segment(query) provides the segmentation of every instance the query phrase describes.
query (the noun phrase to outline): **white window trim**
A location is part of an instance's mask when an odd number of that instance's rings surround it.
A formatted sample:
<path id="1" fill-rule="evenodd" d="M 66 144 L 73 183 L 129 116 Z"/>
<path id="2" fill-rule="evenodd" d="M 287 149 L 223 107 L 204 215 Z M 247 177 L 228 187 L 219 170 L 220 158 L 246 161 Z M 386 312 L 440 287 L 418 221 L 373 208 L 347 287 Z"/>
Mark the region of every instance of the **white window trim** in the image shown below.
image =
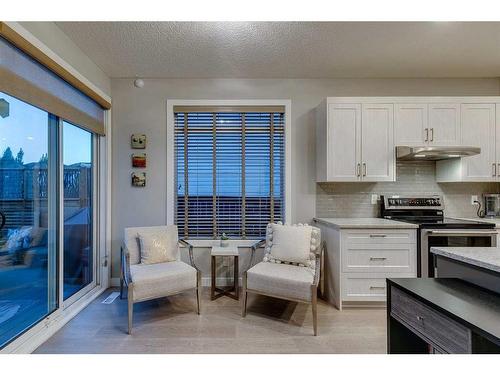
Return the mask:
<path id="1" fill-rule="evenodd" d="M 287 99 L 265 100 L 167 100 L 167 101 L 167 143 L 166 147 L 167 155 L 167 171 L 166 175 L 167 181 L 167 193 L 166 222 L 168 226 L 174 224 L 175 200 L 175 183 L 174 128 L 175 124 L 174 119 L 174 106 L 278 106 L 285 106 L 285 198 L 285 222 L 291 222 L 291 214 L 292 210 L 291 203 L 291 113 L 291 100 Z M 191 240 L 190 242 L 199 247 L 208 247 L 213 245 L 215 240 Z M 249 246 L 257 241 L 253 240 L 235 240 L 235 244 L 239 246 Z"/>

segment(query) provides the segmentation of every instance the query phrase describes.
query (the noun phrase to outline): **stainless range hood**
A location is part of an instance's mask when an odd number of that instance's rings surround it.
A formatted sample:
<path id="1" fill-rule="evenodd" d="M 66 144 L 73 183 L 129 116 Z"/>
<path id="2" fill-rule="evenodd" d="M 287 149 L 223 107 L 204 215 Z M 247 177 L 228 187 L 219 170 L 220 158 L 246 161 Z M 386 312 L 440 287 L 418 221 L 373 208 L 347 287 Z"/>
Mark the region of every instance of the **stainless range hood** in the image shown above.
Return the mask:
<path id="1" fill-rule="evenodd" d="M 465 157 L 480 154 L 481 150 L 479 147 L 463 146 L 424 146 L 420 147 L 418 146 L 414 147 L 410 146 L 396 146 L 396 156 L 398 160 L 431 160 L 433 161 L 449 159 Z"/>

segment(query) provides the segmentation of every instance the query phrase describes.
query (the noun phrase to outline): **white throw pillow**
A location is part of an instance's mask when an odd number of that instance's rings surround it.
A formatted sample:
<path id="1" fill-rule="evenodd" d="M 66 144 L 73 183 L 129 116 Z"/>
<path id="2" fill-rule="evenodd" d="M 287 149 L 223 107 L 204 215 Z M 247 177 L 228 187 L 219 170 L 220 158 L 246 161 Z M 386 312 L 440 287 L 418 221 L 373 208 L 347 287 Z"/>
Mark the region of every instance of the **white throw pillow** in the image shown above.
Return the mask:
<path id="1" fill-rule="evenodd" d="M 309 261 L 311 234 L 311 226 L 297 226 L 272 224 L 273 233 L 272 238 L 271 250 L 270 254 L 272 257 L 281 261 L 305 264 Z"/>
<path id="2" fill-rule="evenodd" d="M 287 225 L 283 225 L 280 221 L 276 224 L 272 223 L 268 224 L 266 232 L 266 247 L 263 261 L 266 262 L 291 264 L 301 266 L 306 266 L 314 269 L 316 253 L 318 251 L 320 242 L 320 232 L 319 228 L 308 226 L 307 224 Z"/>
<path id="3" fill-rule="evenodd" d="M 153 264 L 173 261 L 177 260 L 178 247 L 177 242 L 171 240 L 172 236 L 165 230 L 159 230 L 159 231 L 141 234 L 142 233 L 137 234 L 139 240 L 141 259 L 141 264 Z"/>

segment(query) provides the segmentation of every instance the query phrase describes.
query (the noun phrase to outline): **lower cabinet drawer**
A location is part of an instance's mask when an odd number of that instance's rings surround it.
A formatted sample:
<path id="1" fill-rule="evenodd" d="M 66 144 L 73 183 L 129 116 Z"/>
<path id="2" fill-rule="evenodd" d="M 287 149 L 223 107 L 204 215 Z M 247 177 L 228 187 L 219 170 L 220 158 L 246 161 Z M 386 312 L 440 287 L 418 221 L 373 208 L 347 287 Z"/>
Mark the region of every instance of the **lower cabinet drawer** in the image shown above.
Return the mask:
<path id="1" fill-rule="evenodd" d="M 434 310 L 402 291 L 393 287 L 391 290 L 391 315 L 412 327 L 416 331 L 433 343 L 450 353 L 471 353 L 471 333 L 469 329 L 450 319 L 444 315 Z"/>
<path id="2" fill-rule="evenodd" d="M 416 243 L 416 229 L 346 229 L 342 231 L 342 242 L 352 244 L 356 243 L 371 244 L 381 244 L 385 245 L 390 244 L 409 244 Z"/>
<path id="3" fill-rule="evenodd" d="M 362 244 L 352 244 L 342 252 L 343 259 L 342 262 L 344 272 L 368 272 L 401 273 L 415 273 L 416 277 L 416 244 L 390 244 L 380 247 L 374 248 L 373 246 Z"/>
<path id="4" fill-rule="evenodd" d="M 342 279 L 342 300 L 347 301 L 386 301 L 386 277 L 364 277 L 359 274 L 352 275 L 350 274 L 343 274 Z"/>

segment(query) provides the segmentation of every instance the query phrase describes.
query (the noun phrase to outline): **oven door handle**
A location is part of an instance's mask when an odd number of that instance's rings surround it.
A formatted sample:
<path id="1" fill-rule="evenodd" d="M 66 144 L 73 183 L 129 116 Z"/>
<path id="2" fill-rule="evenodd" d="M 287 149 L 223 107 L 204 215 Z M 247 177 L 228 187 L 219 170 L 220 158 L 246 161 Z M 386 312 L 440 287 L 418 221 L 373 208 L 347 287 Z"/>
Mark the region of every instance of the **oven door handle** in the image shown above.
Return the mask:
<path id="1" fill-rule="evenodd" d="M 457 231 L 437 230 L 429 230 L 428 233 L 431 234 L 453 235 L 463 236 L 474 235 L 495 235 L 499 233 L 496 231 Z"/>

